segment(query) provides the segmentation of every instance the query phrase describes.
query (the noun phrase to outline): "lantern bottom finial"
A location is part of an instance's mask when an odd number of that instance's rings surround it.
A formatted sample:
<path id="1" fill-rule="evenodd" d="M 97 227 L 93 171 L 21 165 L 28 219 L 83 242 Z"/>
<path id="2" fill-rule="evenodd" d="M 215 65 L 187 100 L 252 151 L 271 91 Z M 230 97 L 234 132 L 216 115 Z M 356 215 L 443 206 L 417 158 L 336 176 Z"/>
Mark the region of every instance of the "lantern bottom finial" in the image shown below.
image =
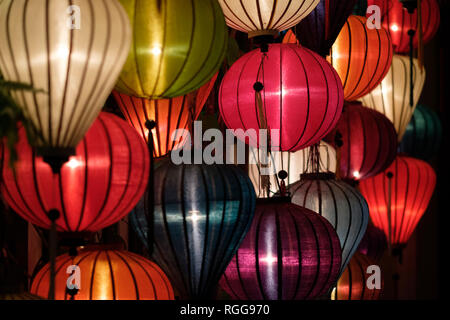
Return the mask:
<path id="1" fill-rule="evenodd" d="M 75 148 L 69 147 L 65 148 L 53 147 L 41 147 L 36 149 L 39 156 L 42 156 L 44 162 L 50 165 L 54 174 L 58 174 L 64 164 L 69 161 L 70 156 L 76 155 Z"/>

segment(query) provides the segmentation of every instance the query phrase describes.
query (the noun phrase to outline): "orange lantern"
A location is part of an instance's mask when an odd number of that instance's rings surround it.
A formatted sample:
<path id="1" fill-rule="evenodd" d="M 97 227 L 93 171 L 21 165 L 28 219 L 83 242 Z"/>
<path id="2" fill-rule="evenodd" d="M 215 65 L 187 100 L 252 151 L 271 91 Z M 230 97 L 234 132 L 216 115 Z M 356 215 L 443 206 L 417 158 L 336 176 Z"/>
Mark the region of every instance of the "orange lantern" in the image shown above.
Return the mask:
<path id="1" fill-rule="evenodd" d="M 392 44 L 388 32 L 384 29 L 369 29 L 367 26 L 367 18 L 359 16 L 352 15 L 347 20 L 331 50 L 331 54 L 328 59 L 338 73 L 342 81 L 344 88 L 344 99 L 348 101 L 353 101 L 367 94 L 381 82 L 388 72 L 392 62 L 393 50 Z"/>
<path id="2" fill-rule="evenodd" d="M 64 254 L 56 258 L 55 300 L 174 300 L 174 295 L 172 287 L 163 271 L 154 263 L 136 254 L 103 246 L 93 246 L 82 250 L 74 257 Z M 50 265 L 46 264 L 37 274 L 33 280 L 31 287 L 31 293 L 44 297 L 48 296 L 50 276 Z M 79 275 L 79 291 L 75 288 L 68 288 L 68 284 L 77 285 L 76 279 Z"/>
<path id="3" fill-rule="evenodd" d="M 175 132 L 178 129 L 188 129 L 194 119 L 197 119 L 213 88 L 217 77 L 217 73 L 210 81 L 198 90 L 183 96 L 168 99 L 152 100 L 130 96 L 114 91 L 113 95 L 126 119 L 148 143 L 148 130 L 145 123 L 149 120 L 155 120 L 156 126 L 152 131 L 154 146 L 154 157 L 161 157 L 167 154 L 172 150 L 182 146 L 185 142 L 182 130 Z"/>

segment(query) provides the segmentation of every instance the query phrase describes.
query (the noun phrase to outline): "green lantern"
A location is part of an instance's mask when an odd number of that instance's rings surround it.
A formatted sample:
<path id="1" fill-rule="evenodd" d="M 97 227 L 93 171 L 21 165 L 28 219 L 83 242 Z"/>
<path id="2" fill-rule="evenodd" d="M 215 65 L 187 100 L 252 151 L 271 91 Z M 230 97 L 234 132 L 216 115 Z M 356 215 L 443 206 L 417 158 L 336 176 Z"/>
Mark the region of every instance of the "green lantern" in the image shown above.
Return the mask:
<path id="1" fill-rule="evenodd" d="M 151 99 L 172 98 L 194 91 L 210 80 L 219 68 L 224 58 L 227 47 L 228 35 L 224 17 L 221 8 L 216 0 L 119 0 L 125 8 L 133 26 L 133 41 L 131 50 L 116 87 L 119 92 L 134 96 Z"/>

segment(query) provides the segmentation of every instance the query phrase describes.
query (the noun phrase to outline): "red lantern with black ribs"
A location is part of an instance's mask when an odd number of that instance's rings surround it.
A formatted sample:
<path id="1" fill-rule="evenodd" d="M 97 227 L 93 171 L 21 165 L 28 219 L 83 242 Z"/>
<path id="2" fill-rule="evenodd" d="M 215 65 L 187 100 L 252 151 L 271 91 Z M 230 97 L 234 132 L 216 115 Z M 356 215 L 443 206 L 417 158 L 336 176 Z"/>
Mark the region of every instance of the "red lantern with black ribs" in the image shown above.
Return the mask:
<path id="1" fill-rule="evenodd" d="M 28 143 L 24 128 L 20 130 L 17 148 L 19 158 L 15 165 L 15 172 L 8 166 L 9 154 L 5 149 L 3 160 L 3 183 L 0 189 L 6 201 L 13 210 L 26 220 L 40 227 L 50 229 L 51 223 L 47 213 L 54 208 L 62 214 L 56 221 L 57 231 L 72 232 L 97 231 L 115 223 L 128 214 L 137 203 L 145 191 L 149 173 L 149 155 L 144 140 L 123 120 L 112 114 L 102 112 L 76 149 L 76 156 L 72 156 L 62 167 L 60 175 L 53 174 L 50 166 L 37 156 L 32 147 Z"/>

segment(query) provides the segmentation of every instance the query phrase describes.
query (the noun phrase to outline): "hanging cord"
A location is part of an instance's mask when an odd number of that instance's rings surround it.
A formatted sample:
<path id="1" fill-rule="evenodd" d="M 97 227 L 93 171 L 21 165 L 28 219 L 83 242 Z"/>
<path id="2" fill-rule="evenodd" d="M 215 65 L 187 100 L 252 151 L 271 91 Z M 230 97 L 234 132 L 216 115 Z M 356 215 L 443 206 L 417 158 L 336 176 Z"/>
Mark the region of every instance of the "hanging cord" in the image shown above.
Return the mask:
<path id="1" fill-rule="evenodd" d="M 394 176 L 392 172 L 388 172 L 386 175 L 388 179 L 388 201 L 387 205 L 388 231 L 388 243 L 389 249 L 391 252 L 392 248 L 392 222 L 391 218 L 392 212 L 391 213 L 392 199 L 392 182 L 393 176 Z"/>
<path id="2" fill-rule="evenodd" d="M 154 156 L 153 154 L 154 150 L 154 146 L 153 135 L 152 131 L 156 126 L 156 122 L 152 120 L 147 120 L 145 125 L 148 130 L 148 148 L 150 160 L 149 177 L 147 189 L 147 216 L 146 214 L 147 222 L 147 241 L 148 251 L 150 258 L 153 254 L 154 240 Z"/>
<path id="3" fill-rule="evenodd" d="M 423 34 L 422 13 L 421 0 L 417 0 L 417 9 L 418 29 L 418 56 L 419 66 L 421 70 L 423 69 L 424 61 L 424 57 L 423 38 Z"/>
<path id="4" fill-rule="evenodd" d="M 414 104 L 414 65 L 413 50 L 414 52 L 413 44 L 413 40 L 415 33 L 414 29 L 413 31 L 411 28 L 408 32 L 409 39 L 410 45 L 410 50 L 409 54 L 410 58 L 410 107 L 413 108 Z"/>
<path id="5" fill-rule="evenodd" d="M 339 180 L 341 179 L 341 149 L 343 145 L 343 141 L 342 139 L 343 137 L 341 133 L 337 130 L 335 135 L 335 139 L 336 153 L 336 179 Z"/>

